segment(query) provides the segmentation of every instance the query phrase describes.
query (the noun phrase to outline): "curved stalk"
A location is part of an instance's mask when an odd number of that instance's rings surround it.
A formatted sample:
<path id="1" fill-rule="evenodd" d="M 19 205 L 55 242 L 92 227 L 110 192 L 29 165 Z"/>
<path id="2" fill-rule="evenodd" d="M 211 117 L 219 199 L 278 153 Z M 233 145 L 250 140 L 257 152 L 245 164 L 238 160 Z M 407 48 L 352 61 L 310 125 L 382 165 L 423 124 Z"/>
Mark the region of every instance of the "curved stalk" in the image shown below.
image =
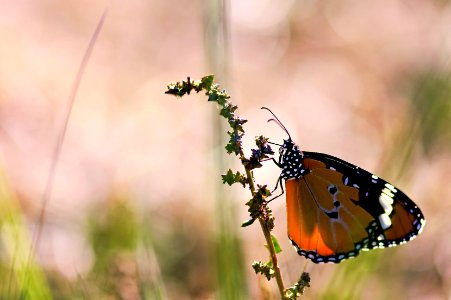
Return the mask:
<path id="1" fill-rule="evenodd" d="M 270 231 L 266 226 L 264 221 L 262 217 L 259 217 L 258 219 L 265 237 L 266 242 L 268 246 L 268 250 L 270 254 L 270 258 L 272 263 L 275 274 L 275 276 L 280 294 L 282 299 L 284 298 L 284 293 L 285 289 L 283 281 L 279 267 L 276 253 L 272 239 Z M 254 195 L 256 191 L 255 189 L 254 178 L 251 170 L 246 169 L 246 174 L 248 181 L 250 192 Z M 243 153 L 240 153 L 243 158 Z"/>

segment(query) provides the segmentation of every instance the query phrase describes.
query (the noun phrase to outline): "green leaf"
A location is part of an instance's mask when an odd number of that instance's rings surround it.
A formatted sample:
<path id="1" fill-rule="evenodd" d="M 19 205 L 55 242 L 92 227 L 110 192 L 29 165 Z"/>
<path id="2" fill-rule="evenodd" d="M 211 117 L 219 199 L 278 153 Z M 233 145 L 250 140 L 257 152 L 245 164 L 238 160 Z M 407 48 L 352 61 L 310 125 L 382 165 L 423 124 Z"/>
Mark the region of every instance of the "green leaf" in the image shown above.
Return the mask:
<path id="1" fill-rule="evenodd" d="M 220 114 L 220 115 L 227 119 L 234 118 L 234 113 L 235 111 L 238 107 L 234 105 L 229 102 L 224 105 L 225 106 L 221 109 Z"/>
<path id="2" fill-rule="evenodd" d="M 271 209 L 267 205 L 265 198 L 270 195 L 270 193 L 266 186 L 257 185 L 258 189 L 254 192 L 253 197 L 245 204 L 249 207 L 248 211 L 250 215 L 251 219 L 261 218 L 265 227 L 270 231 L 274 228 L 274 219 Z"/>
<path id="3" fill-rule="evenodd" d="M 268 281 L 275 276 L 275 272 L 274 270 L 271 262 L 264 263 L 260 261 L 254 261 L 252 265 L 252 266 L 257 274 L 259 274 L 259 273 L 263 275 L 267 278 Z"/>
<path id="4" fill-rule="evenodd" d="M 167 94 L 173 95 L 177 97 L 181 97 L 188 93 L 188 96 L 193 89 L 198 93 L 203 89 L 204 89 L 208 92 L 210 90 L 211 84 L 210 80 L 212 81 L 214 76 L 210 75 L 205 77 L 200 80 L 191 81 L 190 77 L 187 77 L 187 80 L 182 82 L 170 83 L 167 87 L 167 91 L 164 93 Z"/>
<path id="5" fill-rule="evenodd" d="M 282 252 L 282 250 L 279 243 L 277 239 L 274 235 L 271 235 L 272 242 L 274 246 L 276 253 L 277 254 L 281 252 Z"/>
<path id="6" fill-rule="evenodd" d="M 202 88 L 206 90 L 210 90 L 213 83 L 214 77 L 215 76 L 211 74 L 211 75 L 204 76 L 201 80 L 201 84 Z"/>
<path id="7" fill-rule="evenodd" d="M 227 133 L 230 137 L 229 143 L 226 145 L 225 150 L 226 148 L 228 154 L 235 153 L 235 155 L 239 155 L 242 151 L 241 145 L 242 143 L 241 141 L 243 134 L 238 132 L 239 131 L 235 130 L 233 131 L 228 131 Z"/>
<path id="8" fill-rule="evenodd" d="M 236 182 L 235 179 L 235 175 L 230 168 L 227 173 L 224 175 L 220 175 L 222 176 L 223 184 L 227 183 L 227 184 L 231 186 L 232 184 Z"/>
<path id="9" fill-rule="evenodd" d="M 209 91 L 208 100 L 208 101 L 212 101 L 216 102 L 218 98 L 218 95 L 216 93 L 210 92 Z"/>
<path id="10" fill-rule="evenodd" d="M 241 160 L 242 163 L 246 169 L 251 170 L 256 169 L 254 168 L 259 168 L 263 166 L 254 156 L 251 156 L 250 160 L 244 157 Z"/>
<path id="11" fill-rule="evenodd" d="M 267 187 L 267 185 L 257 185 L 258 189 L 258 191 L 256 191 L 264 197 L 262 198 L 265 198 L 271 195 L 271 193 Z"/>
<path id="12" fill-rule="evenodd" d="M 230 127 L 237 131 L 242 132 L 244 132 L 242 125 L 246 123 L 247 121 L 246 119 L 236 118 L 230 118 L 228 122 L 229 122 Z"/>
<path id="13" fill-rule="evenodd" d="M 246 227 L 252 225 L 255 221 L 256 219 L 255 218 L 251 218 L 251 219 L 244 221 L 241 225 L 241 227 Z"/>
<path id="14" fill-rule="evenodd" d="M 222 176 L 223 184 L 227 184 L 226 183 L 231 186 L 231 185 L 235 183 L 239 183 L 243 185 L 244 188 L 247 182 L 247 177 L 238 171 L 235 174 L 230 168 L 227 173 L 224 175 L 220 175 Z"/>
<path id="15" fill-rule="evenodd" d="M 310 277 L 309 273 L 305 272 L 303 272 L 300 278 L 297 283 L 295 283 L 293 287 L 288 288 L 284 291 L 284 295 L 283 299 L 286 300 L 294 300 L 303 295 L 304 291 L 306 287 L 310 287 Z"/>

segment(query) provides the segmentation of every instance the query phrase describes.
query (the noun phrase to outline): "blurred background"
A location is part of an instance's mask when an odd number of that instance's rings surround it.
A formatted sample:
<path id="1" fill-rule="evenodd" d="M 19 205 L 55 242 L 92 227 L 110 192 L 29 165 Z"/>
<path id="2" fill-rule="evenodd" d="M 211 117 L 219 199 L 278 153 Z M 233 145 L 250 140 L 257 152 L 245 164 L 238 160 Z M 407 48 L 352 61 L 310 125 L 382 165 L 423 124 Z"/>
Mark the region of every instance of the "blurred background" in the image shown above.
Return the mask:
<path id="1" fill-rule="evenodd" d="M 303 297 L 307 299 L 449 299 L 451 295 L 451 186 L 448 181 L 451 175 L 451 4 L 442 0 L 404 1 L 399 0 L 365 1 L 180 1 L 79 1 L 1 1 L 0 30 L 0 299 L 278 299 L 276 286 L 252 272 L 252 261 L 269 259 L 259 225 L 243 228 L 239 226 L 247 217 L 248 192 L 237 186 L 222 188 L 220 176 L 229 168 L 240 169 L 235 157 L 225 155 L 225 127 L 214 106 L 202 95 L 192 95 L 181 100 L 163 94 L 169 82 L 216 73 L 216 79 L 231 95 L 241 117 L 248 119 L 244 147 L 249 152 L 255 136 L 263 134 L 276 143 L 287 137 L 277 125 L 265 123 L 270 116 L 259 107 L 268 106 L 280 117 L 301 149 L 331 154 L 367 169 L 397 185 L 420 206 L 428 222 L 423 233 L 416 240 L 399 247 L 362 253 L 359 258 L 336 265 L 316 265 L 295 254 L 286 236 L 285 204 L 282 198 L 270 203 L 276 218 L 275 234 L 281 244 L 280 262 L 286 286 L 294 284 L 304 269 L 311 274 L 311 286 Z M 109 11 L 84 74 L 72 110 L 47 204 L 43 199 L 58 137 L 61 132 L 72 86 L 86 48 L 106 6 Z M 259 184 L 274 186 L 281 171 L 271 163 L 255 172 Z M 39 231 L 40 239 L 31 246 Z M 39 217 L 44 206 L 44 219 Z"/>

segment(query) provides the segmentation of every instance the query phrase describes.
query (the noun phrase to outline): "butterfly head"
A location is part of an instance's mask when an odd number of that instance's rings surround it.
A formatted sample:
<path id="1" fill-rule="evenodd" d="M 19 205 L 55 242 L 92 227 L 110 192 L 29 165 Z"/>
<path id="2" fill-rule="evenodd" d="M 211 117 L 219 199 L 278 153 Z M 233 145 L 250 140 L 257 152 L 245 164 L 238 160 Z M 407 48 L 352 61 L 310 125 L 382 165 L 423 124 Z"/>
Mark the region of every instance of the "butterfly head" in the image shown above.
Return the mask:
<path id="1" fill-rule="evenodd" d="M 300 151 L 298 150 L 298 146 L 294 144 L 290 137 L 289 139 L 284 140 L 284 141 L 283 145 L 280 146 L 279 151 L 279 162 L 283 162 L 290 154 L 296 151 Z"/>
<path id="2" fill-rule="evenodd" d="M 261 108 L 267 110 L 275 117 L 273 119 L 269 119 L 268 122 L 272 121 L 279 125 L 288 135 L 288 139 L 284 139 L 284 144 L 280 145 L 279 152 L 279 159 L 277 165 L 282 169 L 281 178 L 289 179 L 290 178 L 299 178 L 303 175 L 305 171 L 302 166 L 302 161 L 303 155 L 298 146 L 293 142 L 289 133 L 286 128 L 272 111 L 265 107 Z"/>

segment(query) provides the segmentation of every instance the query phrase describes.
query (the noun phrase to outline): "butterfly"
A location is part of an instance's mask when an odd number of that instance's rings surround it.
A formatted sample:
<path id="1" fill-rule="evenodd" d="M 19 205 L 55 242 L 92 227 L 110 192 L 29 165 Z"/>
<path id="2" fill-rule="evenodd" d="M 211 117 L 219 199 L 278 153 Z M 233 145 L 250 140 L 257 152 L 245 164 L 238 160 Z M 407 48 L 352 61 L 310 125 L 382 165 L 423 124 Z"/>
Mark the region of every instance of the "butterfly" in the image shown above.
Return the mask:
<path id="1" fill-rule="evenodd" d="M 421 211 L 415 203 L 399 189 L 386 181 L 373 174 L 350 163 L 330 155 L 320 153 L 303 151 L 293 142 L 286 128 L 269 108 L 262 107 L 271 113 L 275 119 L 270 119 L 278 124 L 288 135 L 288 139 L 284 140 L 282 145 L 271 143 L 279 146 L 279 160 L 272 159 L 282 170 L 275 189 L 280 185 L 282 192 L 278 197 L 285 193 L 283 186 L 283 179 L 285 183 L 288 235 L 298 254 L 306 257 L 316 263 L 338 263 L 346 259 L 357 256 L 361 251 L 395 246 L 406 243 L 421 233 L 425 224 L 425 220 Z"/>

